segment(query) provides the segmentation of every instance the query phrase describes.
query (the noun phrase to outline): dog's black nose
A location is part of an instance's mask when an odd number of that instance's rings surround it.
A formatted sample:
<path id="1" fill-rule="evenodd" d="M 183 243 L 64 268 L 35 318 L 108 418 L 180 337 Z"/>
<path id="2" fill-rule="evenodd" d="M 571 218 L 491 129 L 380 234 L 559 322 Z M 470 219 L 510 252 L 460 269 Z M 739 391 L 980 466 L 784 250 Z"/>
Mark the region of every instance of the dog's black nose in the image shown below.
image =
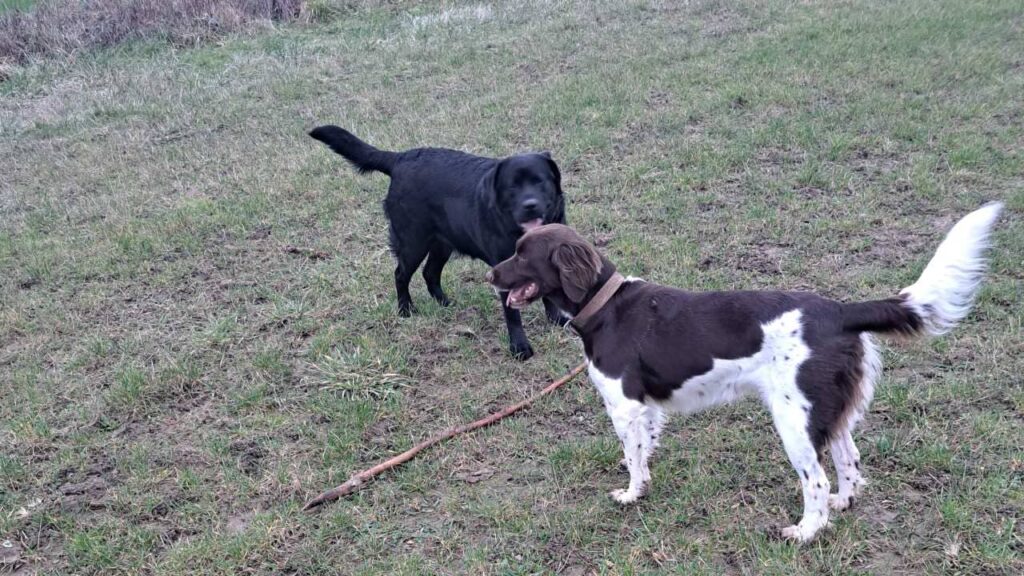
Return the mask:
<path id="1" fill-rule="evenodd" d="M 534 199 L 528 199 L 522 203 L 522 208 L 528 212 L 534 213 L 538 211 L 539 204 L 540 204 L 538 200 Z"/>
<path id="2" fill-rule="evenodd" d="M 488 283 L 492 283 L 494 278 L 494 275 L 493 270 L 487 272 L 485 278 Z"/>

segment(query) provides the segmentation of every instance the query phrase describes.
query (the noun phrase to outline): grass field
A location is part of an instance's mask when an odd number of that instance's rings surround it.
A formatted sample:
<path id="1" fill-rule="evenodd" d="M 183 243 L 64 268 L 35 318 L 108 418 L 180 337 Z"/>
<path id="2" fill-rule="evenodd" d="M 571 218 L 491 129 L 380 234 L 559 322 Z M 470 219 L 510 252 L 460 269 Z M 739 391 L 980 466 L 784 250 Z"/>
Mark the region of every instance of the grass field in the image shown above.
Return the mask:
<path id="1" fill-rule="evenodd" d="M 11 10 L 24 10 L 30 8 L 35 2 L 35 0 L 0 0 L 0 13 L 2 13 Z"/>
<path id="2" fill-rule="evenodd" d="M 21 574 L 895 574 L 1018 574 L 1024 571 L 1024 155 L 1024 15 L 1017 0 L 587 2 L 516 0 L 507 4 L 431 2 L 403 12 L 391 5 L 348 10 L 326 25 L 284 27 L 187 50 L 149 42 L 15 68 L 0 89 L 0 539 L 1 568 Z M 886 345 L 886 370 L 870 415 L 857 436 L 870 484 L 854 509 L 833 517 L 834 527 L 801 548 L 772 537 L 800 513 L 800 487 L 763 410 L 754 401 L 671 423 L 653 466 L 653 492 L 638 506 L 619 508 L 605 494 L 626 484 L 614 433 L 596 393 L 581 379 L 512 420 L 437 448 L 349 498 L 309 515 L 298 511 L 305 499 L 431 434 L 523 398 L 582 359 L 574 336 L 546 325 L 541 306 L 524 314 L 537 357 L 522 364 L 508 358 L 501 313 L 478 262 L 456 260 L 443 277 L 454 307 L 437 308 L 417 276 L 413 293 L 420 315 L 397 318 L 381 203 L 387 178 L 361 177 L 304 132 L 326 121 L 339 124 L 381 147 L 445 146 L 491 155 L 549 148 L 562 167 L 570 221 L 629 274 L 692 289 L 757 288 L 813 289 L 842 300 L 889 296 L 913 280 L 954 220 L 991 198 L 1009 206 L 995 237 L 990 278 L 969 321 L 944 339 Z"/>

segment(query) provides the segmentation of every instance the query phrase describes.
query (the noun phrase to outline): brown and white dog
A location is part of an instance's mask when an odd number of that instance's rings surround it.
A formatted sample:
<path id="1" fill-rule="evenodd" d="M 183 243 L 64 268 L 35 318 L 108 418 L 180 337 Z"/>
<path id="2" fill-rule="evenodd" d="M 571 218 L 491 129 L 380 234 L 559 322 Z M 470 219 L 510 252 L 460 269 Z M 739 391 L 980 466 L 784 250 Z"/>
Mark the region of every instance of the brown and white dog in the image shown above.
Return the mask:
<path id="1" fill-rule="evenodd" d="M 903 289 L 897 297 L 866 302 L 842 303 L 809 293 L 770 291 L 689 292 L 619 275 L 614 265 L 569 227 L 557 224 L 542 226 L 525 234 L 517 243 L 515 255 L 494 267 L 486 279 L 496 288 L 509 291 L 507 305 L 518 309 L 545 297 L 575 319 L 571 322 L 582 339 L 591 379 L 600 392 L 623 447 L 630 478 L 629 486 L 610 493 L 619 503 L 631 503 L 644 495 L 651 480 L 647 462 L 657 444 L 665 412 L 693 413 L 755 393 L 767 407 L 790 460 L 802 482 L 804 510 L 800 522 L 783 530 L 784 537 L 808 542 L 828 521 L 829 511 L 849 508 L 863 484 L 858 451 L 850 434 L 868 407 L 881 369 L 879 353 L 871 332 L 905 335 L 942 334 L 954 327 L 969 311 L 987 266 L 984 254 L 991 230 L 1003 205 L 992 202 L 957 222 L 915 284 Z M 822 464 L 827 444 L 837 471 L 838 492 L 830 495 L 830 484 Z"/>

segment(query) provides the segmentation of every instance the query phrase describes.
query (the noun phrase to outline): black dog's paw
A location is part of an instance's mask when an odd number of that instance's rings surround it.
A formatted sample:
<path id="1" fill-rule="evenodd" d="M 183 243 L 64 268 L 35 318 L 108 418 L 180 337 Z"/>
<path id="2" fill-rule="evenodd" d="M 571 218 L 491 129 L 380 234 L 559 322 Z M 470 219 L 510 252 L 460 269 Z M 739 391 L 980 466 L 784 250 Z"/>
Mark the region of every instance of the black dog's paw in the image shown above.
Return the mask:
<path id="1" fill-rule="evenodd" d="M 447 307 L 451 305 L 452 301 L 448 297 L 444 291 L 439 288 L 433 288 L 428 286 L 428 291 L 432 299 L 436 301 L 439 305 L 443 307 Z"/>
<path id="2" fill-rule="evenodd" d="M 531 346 L 528 342 L 523 342 L 517 343 L 513 342 L 510 346 L 510 350 L 513 357 L 518 360 L 524 361 L 530 358 L 535 354 Z"/>
<path id="3" fill-rule="evenodd" d="M 408 303 L 400 303 L 398 312 L 400 317 L 410 317 L 412 314 L 417 312 L 416 307 L 410 302 Z"/>

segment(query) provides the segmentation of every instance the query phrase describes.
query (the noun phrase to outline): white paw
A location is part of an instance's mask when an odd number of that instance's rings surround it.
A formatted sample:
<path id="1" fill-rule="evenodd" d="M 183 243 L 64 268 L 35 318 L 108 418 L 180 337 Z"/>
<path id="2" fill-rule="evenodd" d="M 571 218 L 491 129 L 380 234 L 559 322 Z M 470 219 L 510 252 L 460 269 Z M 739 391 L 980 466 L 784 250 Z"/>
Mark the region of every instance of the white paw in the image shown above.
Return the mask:
<path id="1" fill-rule="evenodd" d="M 833 494 L 828 496 L 828 504 L 831 509 L 837 511 L 844 511 L 851 507 L 854 501 L 854 496 L 849 496 L 843 497 L 838 494 Z"/>
<path id="2" fill-rule="evenodd" d="M 810 540 L 810 536 L 806 535 L 801 529 L 799 524 L 795 524 L 792 526 L 787 526 L 782 529 L 782 537 L 800 542 L 805 542 Z"/>
<path id="3" fill-rule="evenodd" d="M 641 491 L 632 491 L 628 489 L 617 489 L 610 492 L 609 495 L 617 502 L 624 505 L 634 503 L 643 495 Z"/>
<path id="4" fill-rule="evenodd" d="M 782 529 L 781 533 L 783 537 L 800 543 L 806 543 L 813 539 L 818 532 L 823 527 L 828 527 L 832 525 L 826 522 L 822 525 L 816 525 L 802 522 Z"/>

